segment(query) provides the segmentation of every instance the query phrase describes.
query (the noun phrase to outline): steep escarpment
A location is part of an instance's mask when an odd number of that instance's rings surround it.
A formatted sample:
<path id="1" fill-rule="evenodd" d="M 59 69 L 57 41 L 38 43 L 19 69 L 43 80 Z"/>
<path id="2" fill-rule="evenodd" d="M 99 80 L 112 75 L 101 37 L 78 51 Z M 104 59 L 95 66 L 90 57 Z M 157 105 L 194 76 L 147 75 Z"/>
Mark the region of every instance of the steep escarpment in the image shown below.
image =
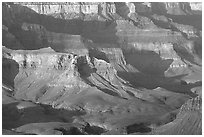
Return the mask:
<path id="1" fill-rule="evenodd" d="M 53 17 L 54 13 L 61 14 L 67 14 L 77 12 L 77 10 L 72 10 L 69 6 L 74 8 L 74 5 L 79 7 L 84 5 L 77 4 L 63 3 L 54 3 L 49 5 L 48 3 L 37 4 L 35 3 L 26 3 L 12 4 L 8 3 L 3 5 L 3 14 L 6 18 L 3 18 L 3 25 L 9 28 L 8 31 L 16 37 L 25 49 L 29 49 L 28 45 L 33 48 L 36 47 L 37 49 L 43 46 L 45 47 L 50 46 L 54 49 L 63 51 L 65 49 L 74 48 L 78 47 L 83 49 L 83 44 L 81 43 L 80 36 L 85 38 L 90 39 L 96 43 L 118 43 L 122 45 L 127 43 L 138 42 L 153 42 L 157 41 L 164 42 L 174 42 L 183 41 L 182 35 L 177 31 L 172 32 L 167 29 L 160 29 L 160 24 L 155 24 L 154 20 L 148 17 L 142 16 L 133 10 L 129 9 L 131 4 L 116 3 L 115 6 L 115 12 L 112 11 L 114 8 L 108 14 L 111 19 L 105 18 L 105 20 L 100 20 L 100 17 L 106 16 L 100 13 L 99 7 L 103 7 L 107 10 L 114 5 L 113 3 L 85 3 L 84 6 L 88 8 L 86 14 L 89 18 L 89 20 L 84 18 L 68 19 L 57 18 Z M 47 6 L 55 6 L 59 7 L 55 12 L 54 8 L 47 8 L 51 10 L 54 10 L 52 14 L 43 13 L 38 9 L 43 7 L 46 9 Z M 98 9 L 92 10 L 92 6 L 97 6 Z M 71 11 L 66 11 L 61 9 L 63 7 L 68 9 Z M 122 11 L 124 11 L 123 8 L 127 9 L 127 13 Z M 128 17 L 130 12 L 133 17 Z M 121 12 L 126 14 L 128 15 L 121 15 Z M 33 11 L 32 7 L 36 7 Z M 35 44 L 35 46 L 31 46 L 31 44 Z M 44 10 L 48 12 L 50 10 Z M 24 39 L 20 38 L 24 36 Z M 70 44 L 74 42 L 71 46 Z"/>
<path id="2" fill-rule="evenodd" d="M 197 42 L 189 44 L 184 34 L 188 35 L 189 39 L 196 38 L 195 41 L 201 37 L 198 30 L 198 25 L 193 22 L 187 25 L 184 21 L 180 23 L 176 16 L 168 17 L 173 19 L 171 24 L 171 20 L 164 21 L 159 18 L 155 20 L 154 16 L 144 15 L 139 12 L 132 10 L 132 4 L 115 3 L 116 12 L 111 12 L 111 20 L 107 19 L 106 20 L 95 19 L 91 12 L 93 12 L 100 17 L 99 11 L 96 10 L 92 11 L 92 5 L 99 7 L 105 4 L 99 3 L 85 3 L 85 7 L 89 7 L 87 15 L 91 18 L 89 20 L 83 19 L 66 19 L 56 18 L 51 15 L 49 17 L 46 12 L 38 14 L 40 10 L 34 10 L 32 13 L 32 6 L 36 7 L 59 6 L 60 4 L 56 3 L 50 4 L 46 3 L 42 4 L 30 3 L 26 3 L 12 4 L 8 3 L 3 5 L 4 10 L 3 11 L 3 24 L 8 32 L 2 35 L 4 36 L 3 43 L 10 48 L 21 47 L 17 49 L 38 49 L 44 47 L 51 47 L 57 51 L 63 52 L 71 48 L 82 49 L 88 46 L 84 44 L 84 40 L 89 39 L 95 43 L 100 47 L 118 47 L 118 45 L 125 48 L 131 45 L 142 44 L 148 45 L 156 42 L 157 44 L 163 43 L 165 44 L 172 43 L 180 46 L 182 42 L 184 46 L 191 45 L 191 51 L 200 51 L 201 47 Z M 127 17 L 130 12 L 135 19 L 127 18 L 120 14 L 124 8 L 127 9 Z M 57 8 L 56 12 L 60 14 L 63 13 L 71 13 L 76 11 L 69 8 L 67 9 L 71 10 L 66 12 Z M 76 5 L 80 7 L 80 4 L 60 3 L 63 7 Z M 186 15 L 181 17 L 186 20 L 190 20 L 190 16 Z M 112 7 L 110 5 L 115 5 L 112 3 L 107 3 L 105 7 Z M 141 5 L 146 6 L 143 4 L 136 4 L 136 8 Z M 14 42 L 16 42 L 20 43 L 14 46 Z M 155 3 L 151 3 L 152 7 L 154 7 Z M 199 15 L 195 14 L 195 16 L 199 18 Z M 150 15 L 154 13 L 154 9 L 151 14 Z M 198 60 L 197 56 L 195 60 Z M 187 49 L 182 49 L 183 51 Z"/>
<path id="3" fill-rule="evenodd" d="M 2 32 L 3 47 L 2 52 L 2 79 L 3 113 L 3 126 L 4 134 L 128 134 L 201 134 L 201 120 L 202 68 L 202 46 L 201 3 L 181 3 L 127 2 L 15 2 L 13 3 L 3 3 Z"/>
<path id="4" fill-rule="evenodd" d="M 83 119 L 92 125 L 102 127 L 109 131 L 116 127 L 121 128 L 128 125 L 132 119 L 128 119 L 124 124 L 119 122 L 128 115 L 130 117 L 136 117 L 133 114 L 139 115 L 148 112 L 154 113 L 153 117 L 162 122 L 170 120 L 167 113 L 172 111 L 181 105 L 183 101 L 187 100 L 189 97 L 188 95 L 184 96 L 182 94 L 178 94 L 176 100 L 184 100 L 175 104 L 162 102 L 158 95 L 152 95 L 150 93 L 142 93 L 145 91 L 133 88 L 118 75 L 117 71 L 113 66 L 117 64 L 118 66 L 127 67 L 123 70 L 132 68 L 128 65 L 126 65 L 122 52 L 121 55 L 117 54 L 111 54 L 107 56 L 109 62 L 106 61 L 96 56 L 78 56 L 71 53 L 57 53 L 49 49 L 45 49 L 33 51 L 14 51 L 4 48 L 4 57 L 15 60 L 19 65 L 19 72 L 14 80 L 15 84 L 14 97 L 17 99 L 21 99 L 53 106 L 55 108 L 61 108 L 70 110 L 85 111 L 92 114 L 91 115 L 85 115 Z M 104 121 L 96 121 L 95 120 L 100 117 L 96 114 L 100 112 L 104 113 L 101 117 L 109 117 Z M 119 56 L 124 62 L 119 61 L 114 64 L 111 63 L 114 59 L 120 59 L 116 56 Z M 175 96 L 174 93 L 169 92 L 168 98 Z M 122 117 L 115 121 L 113 118 L 114 116 Z M 147 123 L 154 123 L 157 121 L 147 120 Z M 138 109 L 147 108 L 147 110 L 138 111 Z M 108 122 L 104 122 L 112 120 L 111 121 L 116 124 L 111 124 Z M 165 116 L 160 119 L 159 116 L 160 114 Z M 89 119 L 93 115 L 95 119 Z M 135 107 L 133 102 L 138 103 Z M 121 111 L 126 113 L 120 115 Z M 107 51 L 102 50 L 100 51 L 106 53 Z M 162 98 L 167 98 L 165 94 Z M 157 102 L 161 105 L 156 106 Z M 145 99 L 145 102 L 140 102 Z M 122 71 L 120 68 L 118 71 Z M 110 57 L 112 57 L 112 61 Z"/>
<path id="5" fill-rule="evenodd" d="M 91 16 L 96 16 L 96 18 L 99 14 L 101 16 L 100 18 L 102 19 L 109 18 L 110 15 L 107 14 L 114 14 L 116 9 L 114 3 L 108 2 L 110 3 L 101 2 L 103 3 L 97 2 L 60 2 L 62 3 L 56 2 L 51 2 L 53 3 L 47 2 L 48 3 L 44 2 L 27 2 L 23 3 L 13 3 L 16 4 L 20 4 L 20 5 L 28 7 L 36 12 L 40 14 L 50 15 L 55 17 L 58 18 L 68 19 L 79 18 L 87 18 L 85 17 L 91 14 Z"/>
<path id="6" fill-rule="evenodd" d="M 159 128 L 152 132 L 155 132 L 157 134 L 180 134 L 184 135 L 191 134 L 195 135 L 197 134 L 201 134 L 202 130 L 202 121 L 201 123 L 202 115 L 201 113 L 202 109 L 202 101 L 201 97 L 197 97 L 187 101 L 181 108 L 180 111 L 177 116 L 175 120 L 167 124 L 166 125 Z"/>
<path id="7" fill-rule="evenodd" d="M 56 18 L 52 16 L 48 16 L 44 14 L 39 14 L 27 7 L 16 4 L 10 4 L 4 3 L 3 6 L 4 10 L 3 16 L 5 16 L 3 23 L 5 26 L 10 27 L 8 31 L 12 33 L 18 40 L 21 44 L 22 48 L 20 49 L 38 49 L 44 47 L 51 47 L 57 51 L 63 52 L 65 50 L 74 47 L 75 49 L 76 47 L 72 45 L 78 45 L 79 48 L 83 48 L 83 44 L 81 42 L 81 36 L 92 40 L 95 42 L 100 42 L 105 40 L 111 43 L 115 43 L 117 39 L 115 35 L 115 31 L 114 27 L 117 25 L 112 21 L 106 21 L 98 19 L 94 19 L 94 16 L 90 16 L 90 20 L 82 19 L 64 19 Z M 13 49 L 14 47 L 7 45 Z M 71 45 L 69 44 L 74 43 Z"/>
<path id="8" fill-rule="evenodd" d="M 41 52 L 41 54 L 33 52 L 32 54 L 28 53 L 22 53 L 22 51 L 18 51 L 20 52 L 10 53 L 9 57 L 19 63 L 19 72 L 17 76 L 15 77 L 16 97 L 21 96 L 25 99 L 30 98 L 28 99 L 33 99 L 37 101 L 44 93 L 48 89 L 57 86 L 71 88 L 71 86 L 75 86 L 84 87 L 86 84 L 77 80 L 79 73 L 75 70 L 77 69 L 74 64 L 75 63 L 75 59 L 73 54 L 62 54 L 48 53 L 50 54 Z M 30 93 L 26 92 L 29 87 L 30 89 Z M 40 89 L 41 89 L 41 93 L 35 92 Z M 66 81 L 65 79 L 71 79 Z M 53 81 L 49 80 L 53 79 Z M 35 88 L 38 87 L 39 89 Z"/>

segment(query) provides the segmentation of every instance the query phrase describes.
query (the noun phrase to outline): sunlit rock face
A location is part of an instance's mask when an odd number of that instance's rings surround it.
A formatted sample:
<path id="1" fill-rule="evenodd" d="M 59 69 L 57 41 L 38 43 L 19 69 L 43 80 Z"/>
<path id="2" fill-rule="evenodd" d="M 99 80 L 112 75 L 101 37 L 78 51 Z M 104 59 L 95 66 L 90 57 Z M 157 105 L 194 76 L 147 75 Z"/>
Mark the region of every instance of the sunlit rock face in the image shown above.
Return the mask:
<path id="1" fill-rule="evenodd" d="M 198 2 L 190 2 L 191 11 L 192 10 L 198 10 L 202 11 L 202 4 Z"/>
<path id="2" fill-rule="evenodd" d="M 68 19 L 78 18 L 82 17 L 82 19 L 84 15 L 88 15 L 95 16 L 101 15 L 107 17 L 107 14 L 114 14 L 116 11 L 115 4 L 111 3 L 89 2 L 66 2 L 58 3 L 60 2 L 46 3 L 40 3 L 32 2 L 28 3 L 24 2 L 26 3 L 16 3 L 29 8 L 40 14 L 50 15 L 57 18 Z"/>
<path id="3" fill-rule="evenodd" d="M 32 9 L 38 13 L 41 14 L 46 14 L 46 15 L 58 13 L 77 13 L 92 14 L 90 13 L 97 14 L 98 12 L 98 4 L 96 3 L 73 3 L 69 2 L 61 3 L 38 3 L 33 2 L 29 3 L 18 3 L 24 6 L 26 6 Z"/>
<path id="4" fill-rule="evenodd" d="M 184 12 L 188 10 L 188 6 L 187 8 L 188 4 L 182 3 L 174 3 L 168 2 L 170 3 L 165 3 L 165 7 L 167 11 L 168 14 L 178 15 L 176 14 L 180 15 L 185 14 Z"/>
<path id="5" fill-rule="evenodd" d="M 29 98 L 33 98 L 34 95 L 30 96 L 29 95 L 29 93 L 26 93 L 27 88 L 25 87 L 27 83 L 32 90 L 32 84 L 34 84 L 33 87 L 34 87 L 36 82 L 41 79 L 42 81 L 45 80 L 51 79 L 55 77 L 56 78 L 49 82 L 47 81 L 49 83 L 43 83 L 49 87 L 53 87 L 62 86 L 70 88 L 76 86 L 83 87 L 87 85 L 79 80 L 78 80 L 80 75 L 77 70 L 77 68 L 75 64 L 77 63 L 76 55 L 72 54 L 64 54 L 58 53 L 52 52 L 54 53 L 47 53 L 42 50 L 43 51 L 33 51 L 31 54 L 28 50 L 28 53 L 24 53 L 23 51 L 19 51 L 14 53 L 9 53 L 11 54 L 7 57 L 9 58 L 16 61 L 19 65 L 19 73 L 16 77 L 15 79 L 16 95 L 17 97 L 23 93 L 21 92 L 25 92 L 28 96 L 24 99 Z M 34 83 L 27 81 L 30 78 L 28 77 L 33 78 L 34 82 Z M 45 51 L 48 50 L 49 52 L 49 49 L 45 49 Z M 29 78 L 26 80 L 24 79 Z"/>
<path id="6" fill-rule="evenodd" d="M 175 134 L 201 134 L 202 76 L 202 2 L 196 2 L 75 2 L 10 2 L 2 4 L 2 88 L 3 134 L 81 134 L 85 135 L 94 134 Z"/>
<path id="7" fill-rule="evenodd" d="M 152 3 L 152 10 L 157 10 L 159 11 L 164 10 L 165 13 L 173 15 L 187 15 L 192 13 L 192 11 L 197 10 L 199 11 L 203 9 L 201 7 L 203 6 L 199 5 L 202 3 L 191 2 L 193 3 L 181 2 L 164 2 L 162 3 Z M 157 8 L 159 9 L 156 9 Z"/>

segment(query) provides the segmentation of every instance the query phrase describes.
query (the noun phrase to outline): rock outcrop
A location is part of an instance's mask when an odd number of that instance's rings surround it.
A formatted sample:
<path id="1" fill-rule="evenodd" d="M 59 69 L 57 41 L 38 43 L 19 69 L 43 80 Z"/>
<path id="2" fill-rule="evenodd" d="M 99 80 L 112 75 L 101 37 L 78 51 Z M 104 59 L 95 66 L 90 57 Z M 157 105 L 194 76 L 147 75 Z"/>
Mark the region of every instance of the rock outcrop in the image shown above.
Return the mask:
<path id="1" fill-rule="evenodd" d="M 200 96 L 197 97 L 189 100 L 180 108 L 180 111 L 177 116 L 175 120 L 161 127 L 160 127 L 154 131 L 153 130 L 153 134 L 169 134 L 178 135 L 176 134 L 182 135 L 186 135 L 190 134 L 194 135 L 198 134 L 202 134 L 202 111 L 202 100 Z"/>
<path id="2" fill-rule="evenodd" d="M 201 134 L 202 55 L 202 4 L 198 2 L 161 2 L 157 3 L 153 2 L 4 2 L 2 6 L 2 39 L 3 45 L 2 52 L 3 118 L 3 124 L 4 134 Z"/>

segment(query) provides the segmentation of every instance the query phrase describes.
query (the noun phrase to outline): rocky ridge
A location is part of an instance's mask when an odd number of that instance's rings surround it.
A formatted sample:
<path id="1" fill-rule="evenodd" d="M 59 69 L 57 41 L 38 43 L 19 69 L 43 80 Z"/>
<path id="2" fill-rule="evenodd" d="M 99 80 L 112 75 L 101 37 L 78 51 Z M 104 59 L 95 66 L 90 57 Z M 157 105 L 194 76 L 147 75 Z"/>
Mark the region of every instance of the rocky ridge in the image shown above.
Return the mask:
<path id="1" fill-rule="evenodd" d="M 200 23 L 201 11 L 201 3 L 119 3 L 108 2 L 104 3 L 69 3 L 38 3 L 33 2 L 29 3 L 3 3 L 3 46 L 3 81 L 3 113 L 4 119 L 3 126 L 5 133 L 46 134 L 165 134 L 201 134 L 201 114 L 200 107 L 201 97 L 195 97 L 201 94 L 202 80 L 202 54 L 201 49 L 202 31 Z M 35 114 L 37 111 L 41 117 L 32 116 L 39 126 L 37 127 L 29 116 Z M 188 126 L 193 128 L 184 133 Z M 14 117 L 11 121 L 9 117 Z"/>

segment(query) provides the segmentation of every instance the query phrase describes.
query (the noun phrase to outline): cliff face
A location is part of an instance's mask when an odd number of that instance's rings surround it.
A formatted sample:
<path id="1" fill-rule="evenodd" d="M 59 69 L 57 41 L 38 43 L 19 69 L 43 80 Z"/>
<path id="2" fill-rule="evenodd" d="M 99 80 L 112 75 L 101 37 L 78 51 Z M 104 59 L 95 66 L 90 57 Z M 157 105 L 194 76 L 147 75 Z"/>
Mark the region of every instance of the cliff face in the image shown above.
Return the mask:
<path id="1" fill-rule="evenodd" d="M 202 11 L 202 4 L 197 2 L 190 2 L 190 6 L 192 10 L 197 10 L 200 11 L 198 10 Z"/>
<path id="2" fill-rule="evenodd" d="M 166 43 L 179 43 L 184 42 L 187 34 L 189 38 L 199 38 L 200 36 L 197 24 L 192 24 L 192 26 L 186 25 L 181 25 L 182 22 L 175 16 L 172 23 L 170 21 L 164 22 L 158 18 L 157 20 L 156 20 L 150 16 L 144 16 L 137 11 L 138 7 L 145 6 L 148 8 L 153 8 L 151 14 L 155 12 L 154 8 L 165 14 L 168 7 L 174 9 L 176 14 L 175 5 L 181 5 L 184 3 L 155 3 L 149 4 L 139 3 L 49 3 L 15 3 L 13 4 L 4 4 L 3 7 L 6 10 L 3 10 L 3 25 L 8 28 L 3 35 L 4 38 L 3 43 L 9 43 L 6 41 L 12 41 L 7 45 L 11 48 L 14 48 L 14 41 L 18 41 L 18 47 L 26 49 L 37 49 L 51 46 L 54 50 L 62 52 L 63 51 L 70 48 L 85 48 L 83 44 L 83 39 L 89 39 L 96 43 L 101 43 L 100 46 L 104 46 L 104 43 L 119 44 L 122 46 L 131 43 L 151 43 L 155 42 Z M 88 8 L 86 13 L 81 14 L 81 12 L 74 14 L 79 10 L 75 10 L 75 6 L 79 7 L 84 5 Z M 188 16 L 183 16 L 181 20 L 185 20 L 189 18 Z M 50 6 L 56 6 L 60 8 L 46 8 Z M 162 5 L 166 5 L 163 12 Z M 45 8 L 44 13 L 42 13 L 42 7 Z M 110 45 L 111 48 L 116 46 Z M 184 13 L 190 15 L 192 13 Z M 188 5 L 188 2 L 183 5 Z M 63 10 L 63 8 L 68 10 L 69 11 Z M 95 5 L 97 8 L 93 9 Z M 196 20 L 197 20 L 196 14 L 195 16 Z M 82 18 L 78 16 L 84 16 Z"/>
<path id="3" fill-rule="evenodd" d="M 83 19 L 84 14 L 91 15 L 91 16 L 98 15 L 104 16 L 106 17 L 109 15 L 107 14 L 112 14 L 116 13 L 116 11 L 115 4 L 110 2 L 111 3 L 107 3 L 85 2 L 65 2 L 59 3 L 55 2 L 51 3 L 39 3 L 32 2 L 28 3 L 13 3 L 15 4 L 19 4 L 23 6 L 25 6 L 33 10 L 39 14 L 51 15 L 55 17 L 66 19 L 71 19 L 79 17 L 82 17 Z"/>
<path id="4" fill-rule="evenodd" d="M 202 14 L 201 3 L 163 2 L 165 3 L 142 2 L 47 2 L 16 2 L 12 3 L 3 3 L 2 34 L 3 46 L 2 58 L 3 74 L 4 120 L 3 127 L 9 131 L 14 128 L 16 132 L 40 134 L 118 134 L 201 134 L 201 114 L 200 107 L 201 97 L 195 97 L 201 94 L 202 80 L 202 29 L 201 20 Z M 32 118 L 30 114 L 36 115 L 36 111 L 41 116 Z M 31 123 L 38 121 L 36 125 Z M 47 122 L 53 122 L 50 126 Z M 14 120 L 9 118 L 14 116 Z"/>
<path id="5" fill-rule="evenodd" d="M 20 96 L 22 97 L 24 91 L 25 96 L 25 100 L 27 98 L 36 98 L 32 95 L 31 97 L 27 91 L 26 85 L 30 87 L 32 93 L 32 89 L 35 91 L 34 87 L 37 86 L 36 83 L 40 84 L 38 80 L 42 81 L 41 85 L 44 86 L 52 87 L 59 86 L 70 88 L 75 86 L 79 86 L 80 88 L 86 86 L 86 84 L 82 82 L 81 81 L 79 77 L 80 75 L 77 70 L 76 64 L 77 58 L 76 60 L 76 55 L 72 54 L 53 53 L 49 53 L 45 52 L 43 50 L 41 51 L 37 51 L 32 53 L 28 52 L 29 53 L 25 53 L 22 51 L 18 51 L 14 53 L 6 54 L 5 55 L 6 57 L 15 61 L 19 64 L 19 73 L 15 78 L 14 80 L 16 89 L 16 97 Z M 34 81 L 33 82 L 28 79 L 33 79 Z M 38 96 L 37 93 L 34 92 L 35 95 Z M 46 48 L 45 51 L 47 51 Z"/>
<path id="6" fill-rule="evenodd" d="M 201 134 L 202 130 L 202 121 L 201 123 L 202 115 L 201 113 L 202 109 L 202 101 L 201 97 L 198 96 L 198 97 L 188 100 L 181 108 L 179 114 L 178 114 L 176 119 L 170 123 L 164 126 L 159 128 L 154 131 L 155 133 L 153 134 L 176 134 L 184 135 L 191 134 Z"/>
<path id="7" fill-rule="evenodd" d="M 95 14 L 102 15 L 113 14 L 117 12 L 115 11 L 120 11 L 120 7 L 123 5 L 127 7 L 129 14 L 134 13 L 135 13 L 136 8 L 133 2 L 121 3 L 101 2 L 103 3 L 97 2 L 66 2 L 58 3 L 60 2 L 44 3 L 40 2 L 40 3 L 35 2 L 31 2 L 27 3 L 26 2 L 18 3 L 17 2 L 13 4 L 19 4 L 23 6 L 26 6 L 30 8 L 36 12 L 40 14 L 44 14 L 49 15 L 63 13 L 66 17 L 66 14 L 74 13 L 77 14 Z M 183 3 L 169 2 L 166 2 L 162 3 L 158 3 L 161 7 L 158 8 L 164 8 L 167 12 L 168 14 L 181 15 L 186 13 L 187 12 L 191 12 L 191 10 L 202 10 L 202 6 L 201 3 L 197 2 Z M 143 3 L 144 6 L 151 8 L 155 3 Z M 163 3 L 164 7 L 161 6 Z"/>

